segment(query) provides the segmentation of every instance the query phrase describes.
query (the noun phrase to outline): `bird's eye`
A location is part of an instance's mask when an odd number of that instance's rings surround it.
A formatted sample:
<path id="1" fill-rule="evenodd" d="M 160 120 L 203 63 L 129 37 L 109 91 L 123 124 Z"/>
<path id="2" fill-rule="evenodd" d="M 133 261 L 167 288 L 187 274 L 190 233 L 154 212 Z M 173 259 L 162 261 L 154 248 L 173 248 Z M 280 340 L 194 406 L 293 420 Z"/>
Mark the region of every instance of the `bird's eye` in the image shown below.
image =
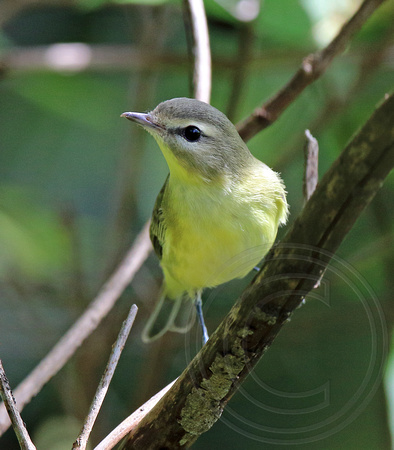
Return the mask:
<path id="1" fill-rule="evenodd" d="M 183 130 L 183 134 L 185 138 L 185 139 L 191 142 L 195 142 L 195 141 L 199 140 L 199 139 L 201 135 L 201 131 L 198 127 L 194 126 L 188 126 Z"/>

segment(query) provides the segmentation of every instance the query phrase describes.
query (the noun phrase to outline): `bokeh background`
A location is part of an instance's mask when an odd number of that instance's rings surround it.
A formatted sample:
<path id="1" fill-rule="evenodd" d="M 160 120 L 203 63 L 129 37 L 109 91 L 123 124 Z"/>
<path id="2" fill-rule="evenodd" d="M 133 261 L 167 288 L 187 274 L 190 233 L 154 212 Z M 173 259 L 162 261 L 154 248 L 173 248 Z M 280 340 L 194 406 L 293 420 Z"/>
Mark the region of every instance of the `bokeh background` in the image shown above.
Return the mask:
<path id="1" fill-rule="evenodd" d="M 12 386 L 16 387 L 86 308 L 120 260 L 151 213 L 155 198 L 168 172 L 165 161 L 152 138 L 119 116 L 123 111 L 148 111 L 161 101 L 178 96 L 191 96 L 192 61 L 181 1 L 25 0 L 2 0 L 0 8 L 0 355 Z M 193 448 L 262 449 L 389 449 L 394 415 L 394 362 L 389 350 L 393 317 L 393 198 L 394 180 L 391 176 L 342 244 L 322 284 L 294 316 L 214 427 L 197 441 Z M 91 438 L 97 444 L 118 423 L 180 373 L 199 348 L 199 337 L 169 334 L 149 347 L 140 341 L 140 332 L 158 293 L 161 275 L 156 258 L 152 254 L 102 324 L 70 361 L 24 410 L 22 415 L 38 449 L 68 449 L 76 437 L 106 363 L 113 342 L 132 302 L 140 306 L 137 319 Z M 297 69 L 303 57 L 327 44 L 362 2 L 355 0 L 332 1 L 328 0 L 207 0 L 205 4 L 208 16 L 213 62 L 212 104 L 227 114 L 235 124 L 284 85 Z M 320 174 L 324 173 L 394 82 L 393 2 L 388 1 L 374 14 L 343 55 L 336 59 L 325 75 L 306 90 L 275 124 L 248 142 L 253 154 L 281 173 L 288 191 L 292 222 L 303 207 L 302 187 L 304 130 L 309 128 L 320 144 Z M 212 331 L 248 282 L 247 278 L 206 293 L 205 307 L 208 327 Z M 11 429 L 0 440 L 0 449 L 19 449 Z"/>

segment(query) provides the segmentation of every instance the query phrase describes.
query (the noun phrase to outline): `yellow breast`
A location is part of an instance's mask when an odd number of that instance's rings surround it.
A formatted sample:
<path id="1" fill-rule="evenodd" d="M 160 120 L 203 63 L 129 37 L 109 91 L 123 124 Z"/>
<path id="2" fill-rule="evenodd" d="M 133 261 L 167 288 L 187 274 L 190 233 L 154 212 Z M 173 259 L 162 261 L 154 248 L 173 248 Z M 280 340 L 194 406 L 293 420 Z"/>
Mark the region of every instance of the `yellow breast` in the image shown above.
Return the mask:
<path id="1" fill-rule="evenodd" d="M 278 204 L 278 192 L 274 195 L 263 193 L 259 185 L 255 185 L 259 193 L 253 192 L 247 182 L 225 189 L 220 185 L 200 184 L 185 186 L 170 183 L 167 196 L 162 205 L 167 227 L 161 263 L 165 278 L 167 293 L 170 297 L 175 298 L 185 291 L 191 293 L 202 288 L 216 286 L 232 279 L 245 276 L 262 258 L 274 241 L 280 219 Z"/>

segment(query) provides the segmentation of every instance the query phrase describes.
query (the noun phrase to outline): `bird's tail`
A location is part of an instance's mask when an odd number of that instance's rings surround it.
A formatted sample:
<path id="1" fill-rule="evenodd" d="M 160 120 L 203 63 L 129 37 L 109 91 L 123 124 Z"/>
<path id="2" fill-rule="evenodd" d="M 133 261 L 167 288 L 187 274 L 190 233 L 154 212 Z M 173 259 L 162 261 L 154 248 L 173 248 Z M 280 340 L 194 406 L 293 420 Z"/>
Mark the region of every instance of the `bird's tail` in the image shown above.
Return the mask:
<path id="1" fill-rule="evenodd" d="M 187 333 L 191 328 L 195 319 L 195 312 L 194 303 L 187 294 L 185 294 L 175 299 L 171 299 L 166 296 L 165 292 L 163 292 L 159 299 L 142 332 L 142 341 L 146 343 L 154 341 L 162 336 L 168 331 L 172 331 L 180 333 Z"/>

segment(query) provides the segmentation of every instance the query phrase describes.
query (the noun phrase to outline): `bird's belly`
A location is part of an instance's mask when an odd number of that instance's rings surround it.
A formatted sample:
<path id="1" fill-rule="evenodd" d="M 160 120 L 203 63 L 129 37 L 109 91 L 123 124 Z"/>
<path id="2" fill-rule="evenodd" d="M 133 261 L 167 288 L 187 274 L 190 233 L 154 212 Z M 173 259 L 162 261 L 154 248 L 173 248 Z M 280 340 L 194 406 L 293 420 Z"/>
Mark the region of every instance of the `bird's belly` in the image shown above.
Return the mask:
<path id="1" fill-rule="evenodd" d="M 198 220 L 176 227 L 172 230 L 167 229 L 166 246 L 161 263 L 165 275 L 167 287 L 171 292 L 171 285 L 174 291 L 192 291 L 221 284 L 235 278 L 243 277 L 260 261 L 271 245 L 275 237 L 265 231 L 260 221 L 250 216 L 241 221 L 221 215 L 220 217 L 211 217 L 205 221 Z M 180 292 L 173 292 L 174 297 Z"/>

